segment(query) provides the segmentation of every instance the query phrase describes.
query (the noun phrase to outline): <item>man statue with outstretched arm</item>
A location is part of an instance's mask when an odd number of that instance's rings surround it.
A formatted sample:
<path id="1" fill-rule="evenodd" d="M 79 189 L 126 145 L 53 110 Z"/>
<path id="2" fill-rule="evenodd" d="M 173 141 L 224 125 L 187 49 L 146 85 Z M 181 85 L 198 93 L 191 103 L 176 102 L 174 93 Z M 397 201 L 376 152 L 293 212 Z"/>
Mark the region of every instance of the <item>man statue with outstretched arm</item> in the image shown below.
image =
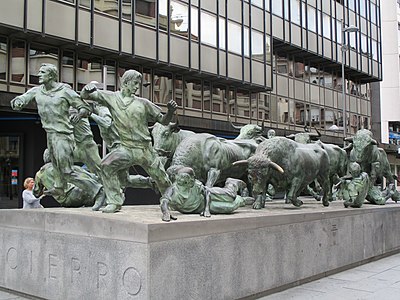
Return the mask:
<path id="1" fill-rule="evenodd" d="M 112 213 L 120 210 L 124 200 L 121 190 L 122 184 L 119 179 L 119 174 L 133 165 L 140 165 L 153 179 L 162 195 L 171 184 L 167 174 L 161 161 L 152 147 L 150 134 L 148 127 L 148 122 L 158 122 L 165 125 L 170 122 L 177 107 L 176 101 L 171 100 L 167 105 L 168 111 L 164 116 L 161 112 L 161 109 L 150 101 L 135 95 L 142 81 L 142 74 L 134 70 L 128 70 L 123 75 L 121 81 L 121 91 L 113 92 L 102 90 L 98 90 L 94 83 L 90 83 L 83 88 L 81 94 L 82 98 L 96 101 L 103 105 L 107 106 L 112 116 L 113 124 L 120 138 L 120 146 L 114 149 L 103 158 L 101 165 L 101 169 L 104 187 L 106 195 L 107 206 L 102 211 L 106 213 Z"/>
<path id="2" fill-rule="evenodd" d="M 45 192 L 48 194 L 59 196 L 64 194 L 68 182 L 75 185 L 83 190 L 91 190 L 99 184 L 92 180 L 84 180 L 72 169 L 73 163 L 74 136 L 73 131 L 73 124 L 77 123 L 81 118 L 87 116 L 90 110 L 89 105 L 81 99 L 77 93 L 71 89 L 69 85 L 58 82 L 58 71 L 55 65 L 49 64 L 42 64 L 38 74 L 40 86 L 34 87 L 22 95 L 18 96 L 11 101 L 11 107 L 15 110 L 21 110 L 33 100 L 37 102 L 38 113 L 41 119 L 42 126 L 45 130 L 47 134 L 47 147 L 49 150 L 50 160 L 54 167 L 55 184 L 53 189 Z M 70 116 L 69 111 L 70 107 L 77 109 L 76 113 Z"/>

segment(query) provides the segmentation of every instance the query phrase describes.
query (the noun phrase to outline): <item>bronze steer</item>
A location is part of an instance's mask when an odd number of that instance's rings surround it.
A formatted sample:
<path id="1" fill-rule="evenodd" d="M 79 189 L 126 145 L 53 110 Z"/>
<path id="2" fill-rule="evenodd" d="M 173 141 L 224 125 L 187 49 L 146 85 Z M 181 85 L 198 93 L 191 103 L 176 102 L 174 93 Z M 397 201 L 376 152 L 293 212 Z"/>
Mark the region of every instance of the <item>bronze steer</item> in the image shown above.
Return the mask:
<path id="1" fill-rule="evenodd" d="M 262 194 L 265 194 L 265 190 L 267 184 L 271 184 L 275 187 L 286 191 L 287 200 L 296 206 L 300 206 L 304 203 L 297 198 L 302 190 L 315 179 L 320 183 L 323 189 L 323 202 L 324 206 L 329 206 L 328 193 L 330 188 L 329 183 L 329 165 L 330 161 L 327 152 L 320 146 L 316 144 L 301 144 L 284 137 L 278 137 L 266 140 L 259 145 L 254 155 L 246 160 L 235 162 L 234 165 L 247 165 L 248 169 L 249 179 L 253 185 L 253 195 L 258 198 L 252 207 L 258 209 L 264 206 Z"/>

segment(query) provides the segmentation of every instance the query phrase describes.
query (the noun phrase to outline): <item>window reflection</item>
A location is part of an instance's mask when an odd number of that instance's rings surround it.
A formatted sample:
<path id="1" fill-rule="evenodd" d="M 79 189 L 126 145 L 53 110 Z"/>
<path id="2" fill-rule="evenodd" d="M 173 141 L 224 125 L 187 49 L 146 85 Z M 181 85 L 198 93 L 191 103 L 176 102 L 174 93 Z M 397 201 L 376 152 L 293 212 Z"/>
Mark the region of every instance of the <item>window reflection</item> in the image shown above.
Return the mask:
<path id="1" fill-rule="evenodd" d="M 304 125 L 304 103 L 300 102 L 295 102 L 294 116 L 295 124 L 298 125 Z"/>
<path id="2" fill-rule="evenodd" d="M 74 53 L 70 51 L 63 51 L 63 55 L 61 61 L 61 82 L 69 84 L 73 89 L 75 88 L 74 81 Z"/>
<path id="3" fill-rule="evenodd" d="M 289 123 L 291 124 L 295 124 L 295 113 L 296 109 L 295 108 L 295 104 L 294 100 L 290 99 L 289 102 L 289 106 L 288 110 L 289 114 Z"/>
<path id="4" fill-rule="evenodd" d="M 237 101 L 237 114 L 238 116 L 242 116 L 249 117 L 250 115 L 250 103 L 249 92 L 241 90 L 238 90 L 236 99 Z"/>
<path id="5" fill-rule="evenodd" d="M 307 27 L 309 31 L 316 32 L 317 28 L 316 27 L 316 10 L 314 7 L 308 6 L 307 5 L 307 10 L 308 16 L 307 14 L 308 27 Z"/>
<path id="6" fill-rule="evenodd" d="M 292 0 L 290 4 L 291 4 L 290 8 L 291 12 L 291 21 L 296 24 L 300 25 L 301 24 L 300 9 L 300 1 L 298 0 Z"/>
<path id="7" fill-rule="evenodd" d="M 235 91 L 233 89 L 229 89 L 228 94 L 228 114 L 232 116 L 235 115 L 236 115 L 236 98 Z"/>
<path id="8" fill-rule="evenodd" d="M 183 80 L 182 76 L 178 75 L 175 76 L 175 81 L 174 88 L 175 90 L 174 99 L 178 105 L 178 106 L 182 107 L 183 103 Z"/>
<path id="9" fill-rule="evenodd" d="M 142 80 L 141 93 L 141 97 L 148 99 L 153 102 L 153 98 L 151 97 L 152 93 L 152 87 L 153 87 L 151 83 L 154 81 L 152 81 L 151 70 L 149 69 L 144 69 L 142 75 L 143 75 Z"/>
<path id="10" fill-rule="evenodd" d="M 226 113 L 226 107 L 227 103 L 226 94 L 226 88 L 225 86 L 221 86 L 213 85 L 212 94 L 212 111 L 220 113 L 221 112 Z"/>
<path id="11" fill-rule="evenodd" d="M 283 10 L 282 1 L 278 0 L 280 1 L 272 1 L 272 13 L 278 16 L 283 17 Z"/>
<path id="12" fill-rule="evenodd" d="M 277 102 L 277 113 L 278 119 L 277 121 L 281 123 L 288 123 L 289 119 L 289 103 L 287 99 L 286 98 L 278 97 Z"/>
<path id="13" fill-rule="evenodd" d="M 94 0 L 94 9 L 101 12 L 109 14 L 114 16 L 118 16 L 118 0 Z"/>
<path id="14" fill-rule="evenodd" d="M 110 60 L 106 60 L 105 64 L 106 70 L 106 89 L 110 91 L 115 91 L 116 89 L 116 65 L 115 61 Z"/>
<path id="15" fill-rule="evenodd" d="M 137 23 L 145 24 L 150 26 L 155 27 L 156 19 L 155 21 L 156 11 L 155 12 L 156 5 L 155 0 L 135 0 L 136 2 L 136 15 L 135 19 Z"/>
<path id="16" fill-rule="evenodd" d="M 201 41 L 202 43 L 209 44 L 213 46 L 217 45 L 216 39 L 217 41 L 217 34 L 216 29 L 217 27 L 216 16 L 203 12 L 201 12 Z"/>
<path id="17" fill-rule="evenodd" d="M 268 94 L 260 93 L 258 102 L 259 108 L 259 119 L 264 120 L 262 119 L 269 120 L 270 120 L 270 94 Z"/>
<path id="18" fill-rule="evenodd" d="M 176 33 L 184 36 L 188 36 L 188 6 L 185 4 L 181 3 L 177 1 L 171 1 L 171 31 L 172 33 Z"/>
<path id="19" fill-rule="evenodd" d="M 88 83 L 92 81 L 96 81 L 100 83 L 102 83 L 103 82 L 102 77 L 102 62 L 100 58 L 96 58 L 88 59 L 78 57 L 77 64 L 77 72 L 76 76 L 77 76 L 78 89 L 79 91 Z"/>
<path id="20" fill-rule="evenodd" d="M 10 80 L 14 82 L 23 83 L 25 83 L 25 67 L 26 63 L 25 54 L 25 42 L 21 41 L 14 41 L 12 42 L 11 51 L 11 76 Z"/>
<path id="21" fill-rule="evenodd" d="M 263 34 L 262 33 L 255 30 L 252 30 L 251 33 L 252 53 L 252 58 L 257 60 L 262 61 L 264 60 L 264 49 L 263 45 L 264 43 L 263 38 Z"/>
<path id="22" fill-rule="evenodd" d="M 132 0 L 122 0 L 122 18 L 127 20 L 131 20 L 132 15 Z"/>
<path id="23" fill-rule="evenodd" d="M 41 46 L 32 44 L 29 51 L 29 84 L 39 84 L 39 80 L 37 75 L 42 64 L 45 63 L 49 63 L 58 66 L 58 49 L 53 49 L 46 47 Z"/>
<path id="24" fill-rule="evenodd" d="M 228 21 L 228 50 L 235 53 L 240 54 L 242 53 L 242 41 L 241 26 L 237 24 L 230 21 Z"/>
<path id="25" fill-rule="evenodd" d="M 204 82 L 203 87 L 203 110 L 206 111 L 211 111 L 211 87 L 210 82 Z"/>
<path id="26" fill-rule="evenodd" d="M 185 80 L 185 91 L 186 107 L 201 110 L 202 108 L 202 88 L 201 81 L 199 80 Z"/>
<path id="27" fill-rule="evenodd" d="M 3 37 L 0 37 L 0 80 L 6 80 L 7 76 L 7 39 Z"/>
<path id="28" fill-rule="evenodd" d="M 165 104 L 169 102 L 172 98 L 172 74 L 168 73 L 162 74 L 163 73 L 157 74 L 158 73 L 154 74 L 154 86 L 153 84 L 154 102 L 157 103 L 163 103 Z"/>
<path id="29" fill-rule="evenodd" d="M 331 37 L 331 20 L 329 15 L 325 14 L 323 14 L 323 36 L 330 39 Z"/>

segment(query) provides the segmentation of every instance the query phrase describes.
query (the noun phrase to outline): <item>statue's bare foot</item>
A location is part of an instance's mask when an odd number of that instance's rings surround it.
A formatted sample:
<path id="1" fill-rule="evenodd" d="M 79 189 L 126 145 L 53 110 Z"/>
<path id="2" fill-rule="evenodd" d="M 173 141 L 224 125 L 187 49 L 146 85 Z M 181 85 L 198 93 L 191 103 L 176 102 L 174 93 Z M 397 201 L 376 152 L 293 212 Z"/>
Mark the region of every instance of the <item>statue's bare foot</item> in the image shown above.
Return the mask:
<path id="1" fill-rule="evenodd" d="M 259 209 L 263 208 L 262 205 L 262 203 L 260 201 L 256 200 L 253 204 L 253 209 Z"/>
<path id="2" fill-rule="evenodd" d="M 204 211 L 202 212 L 201 212 L 200 216 L 209 217 L 211 217 L 211 215 L 209 211 Z"/>
<path id="3" fill-rule="evenodd" d="M 293 201 L 293 205 L 297 207 L 301 207 L 299 206 L 303 205 L 303 202 L 301 200 L 295 199 L 297 200 Z M 325 206 L 325 203 L 324 204 Z"/>
<path id="4" fill-rule="evenodd" d="M 114 213 L 120 210 L 121 207 L 117 205 L 113 204 L 108 204 L 103 210 L 102 208 L 102 212 L 105 213 Z"/>

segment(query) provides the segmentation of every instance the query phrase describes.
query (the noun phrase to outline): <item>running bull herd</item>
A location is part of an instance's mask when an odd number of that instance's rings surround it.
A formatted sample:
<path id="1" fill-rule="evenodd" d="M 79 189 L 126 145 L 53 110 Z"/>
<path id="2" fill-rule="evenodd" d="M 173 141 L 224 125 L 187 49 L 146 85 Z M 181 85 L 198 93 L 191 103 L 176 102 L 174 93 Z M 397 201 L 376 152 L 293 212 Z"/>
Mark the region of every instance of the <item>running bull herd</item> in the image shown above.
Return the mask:
<path id="1" fill-rule="evenodd" d="M 34 193 L 38 197 L 43 194 L 53 196 L 62 206 L 69 207 L 92 206 L 92 210 L 113 213 L 120 210 L 125 200 L 124 189 L 128 187 L 139 188 L 151 188 L 161 193 L 160 204 L 163 221 L 176 220 L 169 210 L 174 210 L 184 213 L 197 213 L 208 218 L 213 214 L 228 214 L 240 207 L 252 203 L 254 209 L 264 208 L 266 199 L 271 199 L 276 191 L 285 193 L 285 201 L 299 207 L 304 203 L 298 198 L 301 193 L 310 193 L 325 206 L 335 199 L 343 199 L 344 207 L 361 207 L 365 201 L 382 205 L 390 198 L 395 201 L 400 200 L 400 195 L 395 186 L 396 176 L 392 174 L 386 154 L 379 146 L 369 130 L 361 129 L 352 137 L 346 138 L 348 146 L 344 148 L 320 142 L 320 132 L 313 133 L 306 127 L 304 132 L 285 136 L 276 136 L 273 128 L 266 132 L 264 126 L 250 124 L 240 127 L 240 133 L 237 138 L 229 140 L 206 133 L 196 133 L 178 128 L 180 124 L 171 122 L 177 108 L 176 102 L 172 100 L 167 104 L 167 111 L 164 115 L 160 108 L 147 99 L 136 96 L 142 82 L 142 74 L 133 70 L 126 71 L 122 77 L 120 91 L 113 92 L 101 90 L 95 82 L 88 83 L 78 95 L 69 85 L 58 82 L 58 70 L 53 64 L 42 64 L 38 75 L 40 85 L 11 100 L 11 107 L 15 110 L 21 110 L 32 101 L 36 102 L 42 125 L 47 135 L 47 148 L 44 155 L 45 165 L 36 173 Z M 108 150 L 107 155 L 101 160 L 90 128 L 89 119 L 97 123 Z M 149 177 L 129 174 L 129 167 L 139 165 L 148 173 Z M 379 187 L 384 177 L 387 183 L 386 188 Z M 77 163 L 84 164 L 87 168 L 79 167 Z"/>

